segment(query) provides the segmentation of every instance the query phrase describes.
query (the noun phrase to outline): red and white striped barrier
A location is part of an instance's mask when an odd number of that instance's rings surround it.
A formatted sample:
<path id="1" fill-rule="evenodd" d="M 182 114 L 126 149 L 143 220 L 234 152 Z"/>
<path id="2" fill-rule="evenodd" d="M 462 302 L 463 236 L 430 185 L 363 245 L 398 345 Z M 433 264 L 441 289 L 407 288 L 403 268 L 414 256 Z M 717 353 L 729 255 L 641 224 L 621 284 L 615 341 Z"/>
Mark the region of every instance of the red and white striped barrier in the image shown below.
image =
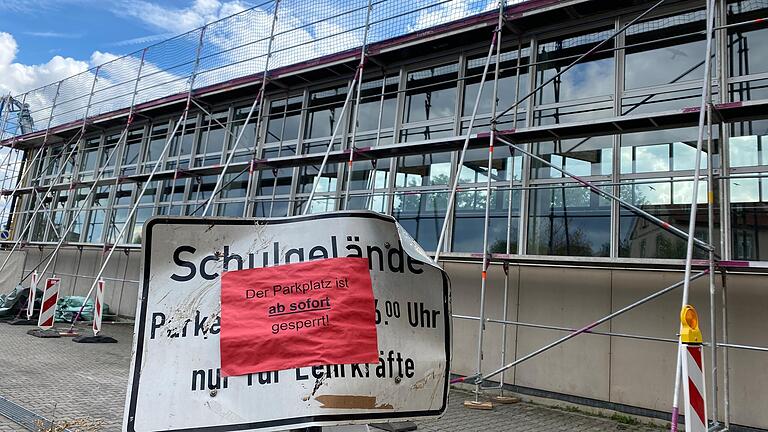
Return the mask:
<path id="1" fill-rule="evenodd" d="M 38 327 L 44 330 L 51 329 L 54 325 L 54 317 L 59 294 L 60 282 L 60 278 L 53 277 L 46 279 L 45 287 L 41 304 L 41 308 L 38 323 Z"/>
<path id="2" fill-rule="evenodd" d="M 702 345 L 690 345 L 684 344 L 682 347 L 684 357 L 682 362 L 683 374 L 683 382 L 685 405 L 684 413 L 685 417 L 685 428 L 686 432 L 706 432 L 708 428 L 707 421 L 706 393 L 703 369 Z"/>
<path id="3" fill-rule="evenodd" d="M 103 311 L 103 307 L 104 291 L 105 283 L 103 279 L 100 279 L 97 284 L 95 296 L 94 317 L 92 327 L 94 336 L 98 336 L 101 329 Z"/>
<path id="4" fill-rule="evenodd" d="M 31 283 L 28 295 L 27 308 L 26 314 L 27 320 L 31 320 L 34 312 L 34 305 L 36 297 L 37 284 L 38 278 L 38 274 L 36 270 L 31 277 Z"/>

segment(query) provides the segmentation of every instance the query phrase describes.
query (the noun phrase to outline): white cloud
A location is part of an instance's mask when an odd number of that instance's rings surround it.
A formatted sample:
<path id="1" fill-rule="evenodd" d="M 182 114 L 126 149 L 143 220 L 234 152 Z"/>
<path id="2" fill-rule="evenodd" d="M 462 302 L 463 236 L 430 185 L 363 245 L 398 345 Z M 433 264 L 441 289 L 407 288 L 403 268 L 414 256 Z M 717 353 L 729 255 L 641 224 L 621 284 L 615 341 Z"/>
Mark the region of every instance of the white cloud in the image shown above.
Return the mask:
<path id="1" fill-rule="evenodd" d="M 68 57 L 54 56 L 48 62 L 36 65 L 27 65 L 14 62 L 18 49 L 17 42 L 10 33 L 0 32 L 0 94 L 11 94 L 16 95 L 24 92 L 62 79 L 66 77 L 80 73 L 88 69 L 90 65 L 85 61 L 76 60 Z"/>
<path id="2" fill-rule="evenodd" d="M 182 33 L 201 27 L 205 24 L 245 10 L 249 6 L 239 1 L 231 1 L 221 2 L 217 0 L 196 0 L 189 7 L 181 8 L 172 8 L 148 1 L 142 0 L 128 0 L 120 4 L 119 10 L 124 13 L 165 32 Z"/>

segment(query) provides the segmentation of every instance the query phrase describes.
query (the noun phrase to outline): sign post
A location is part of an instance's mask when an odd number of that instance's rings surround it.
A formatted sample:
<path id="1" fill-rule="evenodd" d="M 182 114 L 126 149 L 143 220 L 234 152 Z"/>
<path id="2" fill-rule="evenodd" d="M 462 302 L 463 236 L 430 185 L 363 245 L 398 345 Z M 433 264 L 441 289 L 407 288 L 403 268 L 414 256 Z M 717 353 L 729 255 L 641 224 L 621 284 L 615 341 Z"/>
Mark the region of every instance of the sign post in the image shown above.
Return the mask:
<path id="1" fill-rule="evenodd" d="M 132 361 L 123 430 L 133 432 L 194 430 L 205 431 L 252 430 L 281 430 L 398 421 L 439 416 L 446 410 L 450 348 L 450 296 L 447 276 L 391 217 L 369 212 L 342 212 L 265 220 L 178 218 L 153 218 L 144 226 L 144 255 Z"/>

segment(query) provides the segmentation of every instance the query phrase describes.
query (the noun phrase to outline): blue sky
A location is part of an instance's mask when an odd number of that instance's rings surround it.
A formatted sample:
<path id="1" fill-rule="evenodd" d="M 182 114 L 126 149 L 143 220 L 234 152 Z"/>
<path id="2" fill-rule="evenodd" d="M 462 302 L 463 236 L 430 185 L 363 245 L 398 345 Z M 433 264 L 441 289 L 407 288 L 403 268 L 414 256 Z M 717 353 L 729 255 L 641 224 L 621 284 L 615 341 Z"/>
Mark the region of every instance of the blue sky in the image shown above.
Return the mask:
<path id="1" fill-rule="evenodd" d="M 122 55 L 136 52 L 147 46 L 242 11 L 253 6 L 265 4 L 266 0 L 0 0 L 0 95 L 18 95 L 77 74 Z M 298 0 L 281 4 L 275 46 L 276 55 L 272 59 L 271 67 L 295 63 L 357 46 L 362 43 L 362 31 L 357 26 L 351 33 L 346 27 L 365 19 L 364 0 Z M 198 81 L 209 84 L 255 72 L 267 43 L 242 45 L 244 41 L 264 40 L 269 27 L 271 3 L 223 25 L 211 27 L 205 36 L 208 51 L 222 50 L 215 60 L 233 66 L 228 69 L 214 68 L 212 73 L 201 72 Z M 494 8 L 498 0 L 393 0 L 374 7 L 380 17 L 393 17 L 373 26 L 369 35 L 370 41 L 380 40 L 443 23 Z M 156 54 L 147 60 L 148 67 L 165 68 L 164 49 L 156 49 Z M 50 103 L 51 96 L 47 90 L 36 94 L 31 103 L 42 107 Z M 124 82 L 125 76 L 112 77 L 102 71 L 98 80 L 101 85 L 108 85 L 110 81 Z M 194 42 L 181 51 L 175 43 L 170 45 L 177 56 L 194 55 Z M 184 71 L 168 71 L 181 79 Z M 91 80 L 85 77 L 83 87 L 86 91 Z M 413 14 L 401 15 L 410 8 Z M 330 16 L 333 20 L 317 21 Z M 167 88 L 168 92 L 184 89 Z M 139 54 L 133 60 L 138 63 Z"/>
<path id="2" fill-rule="evenodd" d="M 0 0 L 0 31 L 10 33 L 19 46 L 15 61 L 25 64 L 39 64 L 47 62 L 54 55 L 79 59 L 88 59 L 93 51 L 111 52 L 117 54 L 127 53 L 141 48 L 154 40 L 175 34 L 174 30 L 182 30 L 180 22 L 176 29 L 161 29 L 148 17 L 136 16 L 153 4 L 175 14 L 182 14 L 195 9 L 193 2 L 188 0 L 164 0 L 155 2 L 111 0 L 107 1 L 85 0 Z M 245 2 L 229 2 L 239 3 L 245 8 L 249 4 Z"/>
<path id="3" fill-rule="evenodd" d="M 92 66 L 105 57 L 101 54 L 119 55 L 130 53 L 153 43 L 198 27 L 204 24 L 250 7 L 254 4 L 243 0 L 0 0 L 0 94 L 15 94 L 56 81 Z"/>

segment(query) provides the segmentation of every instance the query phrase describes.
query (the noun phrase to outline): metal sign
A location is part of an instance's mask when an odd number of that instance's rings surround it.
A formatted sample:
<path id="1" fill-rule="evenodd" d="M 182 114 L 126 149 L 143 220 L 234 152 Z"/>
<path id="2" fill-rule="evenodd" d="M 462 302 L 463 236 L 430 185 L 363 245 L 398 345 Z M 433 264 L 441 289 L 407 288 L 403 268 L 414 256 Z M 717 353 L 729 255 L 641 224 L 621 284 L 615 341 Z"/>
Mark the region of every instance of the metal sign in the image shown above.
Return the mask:
<path id="1" fill-rule="evenodd" d="M 213 218 L 154 218 L 145 223 L 141 293 L 137 311 L 133 354 L 123 428 L 124 432 L 175 431 L 284 430 L 294 428 L 378 422 L 439 416 L 447 405 L 450 339 L 450 299 L 448 278 L 392 218 L 371 212 L 341 212 L 325 214 L 264 220 Z M 337 257 L 367 257 L 375 300 L 379 363 L 303 367 L 225 378 L 221 373 L 219 338 L 221 330 L 220 279 L 222 272 Z"/>

